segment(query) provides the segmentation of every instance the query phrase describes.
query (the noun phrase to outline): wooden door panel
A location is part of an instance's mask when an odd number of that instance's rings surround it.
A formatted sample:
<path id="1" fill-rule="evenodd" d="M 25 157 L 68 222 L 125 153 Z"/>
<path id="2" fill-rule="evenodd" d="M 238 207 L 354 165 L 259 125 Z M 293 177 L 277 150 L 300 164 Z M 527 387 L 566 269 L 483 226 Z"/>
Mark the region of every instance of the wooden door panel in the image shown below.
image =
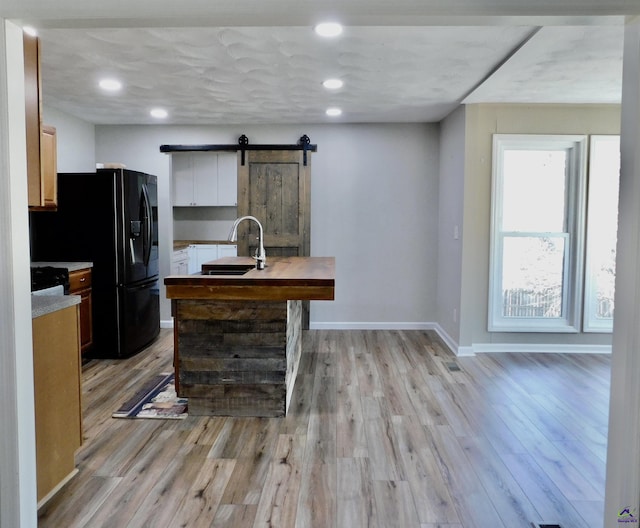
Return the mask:
<path id="1" fill-rule="evenodd" d="M 239 167 L 239 189 L 238 216 L 249 215 L 255 216 L 263 225 L 264 233 L 264 244 L 267 255 L 298 255 L 309 256 L 309 232 L 310 212 L 309 181 L 310 165 L 303 166 L 301 151 L 248 151 L 246 155 L 245 166 Z M 258 229 L 256 223 L 244 222 L 238 228 L 238 255 L 252 255 L 255 251 Z M 283 248 L 297 248 L 295 252 Z M 272 253 L 267 249 L 272 247 Z"/>
<path id="2" fill-rule="evenodd" d="M 303 152 L 299 150 L 287 151 L 254 150 L 245 152 L 245 164 L 238 167 L 238 216 L 253 215 L 263 224 L 265 249 L 268 266 L 269 257 L 282 256 L 310 256 L 310 188 L 311 156 L 307 151 L 307 165 L 303 161 Z M 238 229 L 238 256 L 254 256 L 257 246 L 258 228 L 254 222 L 242 222 Z M 302 325 L 306 330 L 309 326 L 309 302 L 303 302 Z"/>

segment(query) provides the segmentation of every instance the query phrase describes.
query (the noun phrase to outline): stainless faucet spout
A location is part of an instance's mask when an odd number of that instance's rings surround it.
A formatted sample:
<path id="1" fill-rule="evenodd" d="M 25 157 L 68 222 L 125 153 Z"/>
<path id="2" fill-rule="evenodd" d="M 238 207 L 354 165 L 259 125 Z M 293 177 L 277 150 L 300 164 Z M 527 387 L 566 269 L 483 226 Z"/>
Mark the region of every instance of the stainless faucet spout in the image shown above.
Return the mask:
<path id="1" fill-rule="evenodd" d="M 244 216 L 236 219 L 234 222 L 228 238 L 229 241 L 233 242 L 237 241 L 237 229 L 239 224 L 244 220 L 250 220 L 256 222 L 259 228 L 259 238 L 258 236 L 259 246 L 256 251 L 256 255 L 254 257 L 256 260 L 256 268 L 260 270 L 264 269 L 266 264 L 266 253 L 264 249 L 263 236 L 263 228 L 258 219 L 253 216 Z"/>

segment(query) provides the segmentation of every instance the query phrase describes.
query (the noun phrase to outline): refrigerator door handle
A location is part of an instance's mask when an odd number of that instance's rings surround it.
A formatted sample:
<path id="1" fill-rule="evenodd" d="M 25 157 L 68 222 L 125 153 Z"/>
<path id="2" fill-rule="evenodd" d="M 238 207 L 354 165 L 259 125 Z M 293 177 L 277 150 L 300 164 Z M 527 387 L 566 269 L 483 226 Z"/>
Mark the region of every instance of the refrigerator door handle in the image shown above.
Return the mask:
<path id="1" fill-rule="evenodd" d="M 134 242 L 133 238 L 129 238 L 130 248 L 131 260 L 131 264 L 135 266 L 136 260 L 134 246 Z"/>
<path id="2" fill-rule="evenodd" d="M 152 245 L 153 226 L 152 225 L 152 212 L 149 197 L 147 185 L 143 183 L 142 188 L 142 198 L 144 205 L 144 216 L 145 214 L 144 223 L 145 228 L 144 245 L 144 262 L 145 266 L 148 266 L 150 260 Z"/>

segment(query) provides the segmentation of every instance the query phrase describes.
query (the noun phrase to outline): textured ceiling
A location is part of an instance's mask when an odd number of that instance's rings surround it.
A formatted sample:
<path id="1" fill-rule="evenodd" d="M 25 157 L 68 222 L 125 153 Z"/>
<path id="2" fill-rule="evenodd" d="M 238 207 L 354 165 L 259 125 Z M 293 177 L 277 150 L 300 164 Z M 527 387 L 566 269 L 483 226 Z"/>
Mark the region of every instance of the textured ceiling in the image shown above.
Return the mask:
<path id="1" fill-rule="evenodd" d="M 94 123 L 150 123 L 148 108 L 163 105 L 171 112 L 166 123 L 305 123 L 329 121 L 323 112 L 328 105 L 339 105 L 345 110 L 338 122 L 397 121 L 437 121 L 463 100 L 468 102 L 615 103 L 620 101 L 622 43 L 624 16 L 640 15 L 640 0 L 627 0 L 327 0 L 77 0 L 0 0 L 0 17 L 39 27 L 43 41 L 43 84 L 45 104 Z M 340 20 L 347 27 L 343 36 L 335 41 L 320 41 L 309 31 L 313 24 L 328 18 Z M 119 77 L 125 85 L 122 94 L 108 97 L 96 90 L 97 79 L 104 73 Z M 319 84 L 327 76 L 342 76 L 346 84 L 339 93 L 328 94 Z"/>
<path id="2" fill-rule="evenodd" d="M 344 112 L 339 122 L 438 122 L 462 101 L 475 102 L 564 102 L 615 103 L 620 101 L 623 26 L 606 26 L 533 28 L 528 26 L 424 27 L 347 27 L 343 35 L 335 40 L 320 39 L 307 27 L 41 29 L 44 104 L 97 124 L 138 124 L 157 123 L 148 115 L 151 107 L 160 106 L 169 110 L 168 124 L 320 123 L 332 121 L 323 113 L 328 106 L 340 106 Z M 102 76 L 113 76 L 124 82 L 124 89 L 116 95 L 103 94 L 96 85 Z M 329 93 L 320 83 L 328 77 L 339 77 L 346 83 L 342 89 Z"/>
<path id="3" fill-rule="evenodd" d="M 623 43 L 623 27 L 544 27 L 508 61 L 465 100 L 466 103 L 480 102 L 555 103 L 620 103 L 621 97 Z"/>

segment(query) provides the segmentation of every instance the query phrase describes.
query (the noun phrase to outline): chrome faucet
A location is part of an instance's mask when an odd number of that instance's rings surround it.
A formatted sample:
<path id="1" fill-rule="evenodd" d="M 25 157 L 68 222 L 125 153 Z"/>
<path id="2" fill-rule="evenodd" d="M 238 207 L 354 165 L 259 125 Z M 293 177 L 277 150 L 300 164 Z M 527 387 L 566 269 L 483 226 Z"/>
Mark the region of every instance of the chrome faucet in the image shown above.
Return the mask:
<path id="1" fill-rule="evenodd" d="M 265 269 L 266 259 L 266 255 L 263 243 L 263 228 L 258 219 L 253 216 L 244 216 L 235 220 L 229 235 L 228 240 L 232 242 L 237 242 L 237 230 L 239 223 L 245 220 L 251 220 L 256 222 L 259 228 L 259 237 L 258 235 L 259 246 L 254 257 L 256 260 L 256 269 L 261 270 Z"/>

